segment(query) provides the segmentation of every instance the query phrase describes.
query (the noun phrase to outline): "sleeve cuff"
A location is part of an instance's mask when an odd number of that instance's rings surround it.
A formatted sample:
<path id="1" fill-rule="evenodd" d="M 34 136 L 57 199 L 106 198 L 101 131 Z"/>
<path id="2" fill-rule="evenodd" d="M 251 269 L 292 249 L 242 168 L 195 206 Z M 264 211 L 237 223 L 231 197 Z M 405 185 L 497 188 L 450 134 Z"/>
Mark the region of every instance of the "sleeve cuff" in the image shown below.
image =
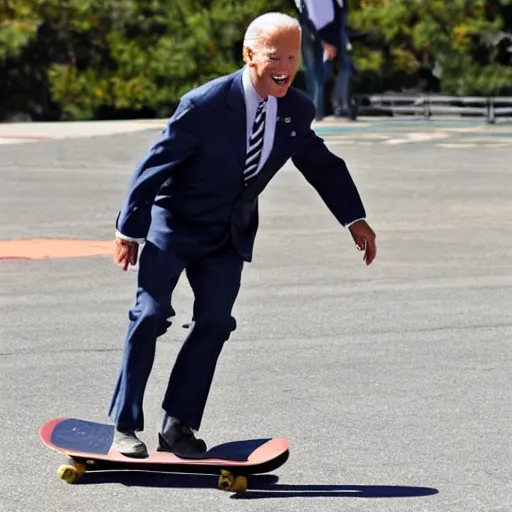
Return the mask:
<path id="1" fill-rule="evenodd" d="M 357 222 L 361 220 L 366 220 L 366 218 L 364 217 L 362 218 L 360 218 L 352 221 L 346 224 L 345 225 L 344 227 L 348 229 L 350 226 Z"/>
<path id="2" fill-rule="evenodd" d="M 115 233 L 116 238 L 119 238 L 127 241 L 139 243 L 137 244 L 142 244 L 146 241 L 145 240 L 144 238 L 133 238 L 122 234 L 120 231 L 116 230 L 116 235 Z"/>

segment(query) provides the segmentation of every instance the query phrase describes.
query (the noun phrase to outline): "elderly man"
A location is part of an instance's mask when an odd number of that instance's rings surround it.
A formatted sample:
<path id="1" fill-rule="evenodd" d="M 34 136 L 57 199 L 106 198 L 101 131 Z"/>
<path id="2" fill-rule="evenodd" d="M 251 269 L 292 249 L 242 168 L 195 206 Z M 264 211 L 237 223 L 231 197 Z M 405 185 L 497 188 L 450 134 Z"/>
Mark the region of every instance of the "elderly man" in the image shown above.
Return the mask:
<path id="1" fill-rule="evenodd" d="M 243 52 L 245 67 L 232 75 L 219 78 L 187 93 L 170 119 L 164 132 L 135 171 L 117 220 L 117 245 L 115 260 L 124 270 L 137 261 L 138 243 L 146 242 L 140 256 L 136 300 L 129 314 L 130 319 L 121 371 L 114 392 L 109 413 L 115 424 L 114 448 L 127 456 L 144 457 L 148 454 L 145 444 L 135 434 L 144 428 L 143 397 L 154 358 L 157 337 L 165 333 L 172 315 L 171 296 L 181 274 L 185 271 L 194 294 L 193 323 L 174 364 L 163 401 L 164 416 L 158 439 L 158 449 L 187 457 L 207 450 L 204 441 L 196 437 L 202 418 L 218 358 L 224 343 L 237 326 L 231 312 L 239 290 L 243 263 L 251 261 L 254 241 L 258 225 L 258 197 L 271 179 L 290 157 L 341 224 L 349 229 L 358 249 L 363 250 L 365 263 L 370 265 L 376 254 L 375 235 L 364 219 L 365 211 L 356 187 L 343 160 L 331 153 L 310 127 L 315 115 L 314 106 L 305 94 L 291 86 L 299 64 L 301 37 L 300 26 L 295 19 L 280 13 L 268 13 L 255 19 L 246 30 Z"/>

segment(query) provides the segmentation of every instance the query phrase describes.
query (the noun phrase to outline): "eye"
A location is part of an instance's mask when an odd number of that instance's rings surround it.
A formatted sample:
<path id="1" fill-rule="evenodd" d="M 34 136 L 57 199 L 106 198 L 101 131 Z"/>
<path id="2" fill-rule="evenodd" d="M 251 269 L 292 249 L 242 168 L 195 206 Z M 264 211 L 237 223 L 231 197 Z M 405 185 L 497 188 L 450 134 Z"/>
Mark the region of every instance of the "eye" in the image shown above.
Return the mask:
<path id="1" fill-rule="evenodd" d="M 270 59 L 269 60 L 273 61 L 277 61 L 280 59 L 277 57 L 272 56 L 268 58 Z"/>

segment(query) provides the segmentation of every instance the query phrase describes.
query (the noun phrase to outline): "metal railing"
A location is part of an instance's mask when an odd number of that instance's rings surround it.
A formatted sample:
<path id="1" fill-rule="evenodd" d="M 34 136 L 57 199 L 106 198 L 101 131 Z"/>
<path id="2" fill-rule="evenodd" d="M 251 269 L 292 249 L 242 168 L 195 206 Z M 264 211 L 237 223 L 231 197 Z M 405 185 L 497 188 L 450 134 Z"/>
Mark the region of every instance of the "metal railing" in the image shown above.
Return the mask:
<path id="1" fill-rule="evenodd" d="M 473 96 L 465 97 L 457 96 L 421 94 L 416 95 L 406 94 L 376 94 L 374 95 L 356 95 L 359 113 L 364 115 L 364 109 L 385 111 L 395 114 L 420 114 L 427 120 L 436 115 L 454 115 L 485 116 L 488 123 L 492 124 L 496 122 L 497 116 L 512 116 L 512 96 L 485 97 Z"/>

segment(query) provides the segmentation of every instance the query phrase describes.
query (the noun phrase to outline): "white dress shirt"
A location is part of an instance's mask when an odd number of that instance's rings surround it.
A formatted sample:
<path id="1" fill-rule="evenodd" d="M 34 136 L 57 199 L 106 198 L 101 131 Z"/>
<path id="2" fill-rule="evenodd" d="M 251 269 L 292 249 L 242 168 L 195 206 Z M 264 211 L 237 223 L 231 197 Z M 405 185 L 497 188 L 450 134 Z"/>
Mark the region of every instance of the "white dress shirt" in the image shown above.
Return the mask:
<path id="1" fill-rule="evenodd" d="M 254 87 L 250 76 L 249 69 L 245 66 L 242 76 L 243 87 L 246 110 L 246 144 L 248 148 L 251 133 L 258 105 L 263 100 L 257 92 Z M 277 113 L 277 99 L 271 95 L 267 99 L 263 146 L 258 169 L 259 172 L 269 156 L 273 146 Z"/>

